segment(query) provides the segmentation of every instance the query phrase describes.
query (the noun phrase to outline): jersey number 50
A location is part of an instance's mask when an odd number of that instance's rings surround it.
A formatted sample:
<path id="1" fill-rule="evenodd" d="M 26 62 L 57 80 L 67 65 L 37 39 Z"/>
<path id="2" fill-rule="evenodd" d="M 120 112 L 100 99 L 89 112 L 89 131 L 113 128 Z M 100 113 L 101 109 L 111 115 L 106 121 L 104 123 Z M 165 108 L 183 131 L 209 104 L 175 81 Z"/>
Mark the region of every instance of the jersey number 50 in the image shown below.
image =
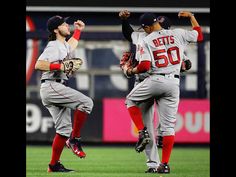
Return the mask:
<path id="1" fill-rule="evenodd" d="M 156 65 L 158 68 L 165 67 L 169 64 L 169 62 L 173 65 L 180 63 L 180 59 L 179 48 L 176 46 L 172 47 L 169 47 L 167 51 L 164 49 L 153 51 L 153 54 Z M 176 53 L 175 58 L 174 58 L 172 54 L 174 52 Z"/>

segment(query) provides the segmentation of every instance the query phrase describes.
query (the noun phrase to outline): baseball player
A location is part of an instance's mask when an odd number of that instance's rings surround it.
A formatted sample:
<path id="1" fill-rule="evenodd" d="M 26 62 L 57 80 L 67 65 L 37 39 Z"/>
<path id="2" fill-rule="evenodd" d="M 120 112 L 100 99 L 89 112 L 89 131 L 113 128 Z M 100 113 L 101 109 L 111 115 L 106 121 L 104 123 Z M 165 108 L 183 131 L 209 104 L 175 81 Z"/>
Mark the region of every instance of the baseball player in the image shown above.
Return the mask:
<path id="1" fill-rule="evenodd" d="M 70 172 L 75 170 L 68 169 L 63 166 L 60 161 L 60 157 L 65 144 L 70 148 L 74 154 L 83 159 L 86 155 L 81 146 L 81 138 L 80 131 L 86 121 L 87 115 L 91 113 L 93 106 L 93 100 L 80 92 L 67 86 L 66 82 L 79 67 L 82 63 L 80 61 L 73 59 L 75 56 L 74 50 L 77 46 L 81 31 L 84 29 L 85 25 L 81 20 L 74 21 L 74 32 L 71 38 L 67 42 L 66 39 L 70 34 L 70 29 L 68 23 L 65 21 L 69 18 L 64 18 L 60 16 L 53 16 L 47 20 L 47 28 L 50 33 L 49 37 L 49 41 L 45 49 L 36 62 L 35 69 L 42 71 L 40 93 L 43 105 L 47 108 L 51 115 L 55 124 L 56 133 L 52 145 L 52 153 L 51 160 L 48 167 L 48 172 Z M 74 110 L 73 121 L 73 130 L 72 132 L 71 110 Z"/>
<path id="2" fill-rule="evenodd" d="M 170 29 L 171 27 L 172 22 L 171 22 L 169 18 L 165 16 L 158 16 L 157 18 L 157 22 L 158 21 L 162 28 L 166 29 Z M 180 72 L 182 73 L 187 71 L 191 68 L 192 64 L 189 58 L 184 54 L 183 57 L 183 63 L 182 61 Z M 162 147 L 162 143 L 163 139 L 160 129 L 161 124 L 159 123 L 156 130 L 157 130 L 157 137 L 156 139 L 157 147 Z"/>
<path id="3" fill-rule="evenodd" d="M 158 138 L 156 142 L 155 139 L 155 132 L 153 127 L 154 105 L 154 100 L 148 100 L 150 101 L 140 103 L 139 106 L 141 109 L 144 123 L 146 126 L 150 136 L 150 142 L 145 148 L 145 154 L 147 158 L 146 164 L 148 168 L 148 170 L 144 172 L 149 173 L 155 173 L 157 172 L 157 168 L 160 162 L 157 147 L 155 146 L 162 147 L 162 140 L 161 131 L 158 132 Z M 148 35 L 146 32 L 134 32 L 133 28 L 132 28 L 127 20 L 127 19 L 130 15 L 130 12 L 126 10 L 119 12 L 119 16 L 122 20 L 122 32 L 125 38 L 129 41 L 136 45 L 136 50 L 137 50 L 139 45 L 143 38 Z M 163 16 L 159 16 L 157 19 L 162 27 L 162 28 L 166 29 L 170 29 L 171 24 L 170 20 L 167 17 Z M 135 82 L 134 86 L 143 81 L 150 74 L 146 73 L 141 73 L 139 74 L 135 74 Z M 181 71 L 185 71 L 191 68 L 181 67 Z M 135 59 L 139 61 L 140 59 L 140 55 L 136 55 L 136 58 Z M 159 122 L 158 129 L 159 131 L 160 129 L 160 124 Z M 136 51 L 136 54 L 137 54 L 138 51 Z M 125 54 L 124 57 L 126 57 Z M 188 57 L 183 57 L 186 58 Z M 189 61 L 191 64 L 190 60 Z"/>
<path id="4" fill-rule="evenodd" d="M 144 149 L 146 145 L 150 142 L 150 135 L 142 120 L 143 115 L 139 106 L 140 103 L 155 99 L 157 104 L 163 139 L 162 158 L 161 162 L 157 168 L 157 173 L 170 173 L 169 160 L 173 146 L 175 133 L 174 129 L 179 101 L 179 78 L 181 65 L 185 47 L 191 42 L 203 41 L 203 37 L 200 26 L 191 12 L 183 11 L 178 14 L 179 17 L 189 17 L 192 24 L 193 30 L 188 31 L 183 29 L 166 30 L 161 27 L 154 14 L 148 13 L 143 14 L 140 18 L 140 22 L 142 27 L 148 35 L 147 35 L 141 39 L 137 54 L 139 55 L 140 60 L 138 66 L 132 67 L 126 64 L 122 67 L 124 74 L 129 77 L 135 74 L 148 72 L 150 74 L 143 81 L 136 85 L 126 98 L 126 103 L 128 111 L 134 123 L 139 131 L 139 139 L 136 146 L 136 149 Z"/>

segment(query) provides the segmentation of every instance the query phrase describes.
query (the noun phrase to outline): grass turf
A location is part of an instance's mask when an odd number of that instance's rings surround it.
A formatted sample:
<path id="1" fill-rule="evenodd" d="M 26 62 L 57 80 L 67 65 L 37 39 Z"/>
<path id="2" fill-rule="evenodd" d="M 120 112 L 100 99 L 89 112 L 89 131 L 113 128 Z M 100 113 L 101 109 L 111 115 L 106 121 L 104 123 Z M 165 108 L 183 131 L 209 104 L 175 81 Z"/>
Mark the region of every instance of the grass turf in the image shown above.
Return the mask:
<path id="1" fill-rule="evenodd" d="M 47 173 L 48 164 L 50 160 L 51 154 L 51 146 L 27 146 L 26 153 L 26 177 L 42 177 L 48 176 L 52 177 L 57 176 L 92 177 L 141 177 L 145 176 L 170 177 L 210 177 L 210 152 L 209 148 L 186 148 L 174 147 L 171 157 L 170 163 L 171 173 L 163 175 L 164 174 L 145 174 L 144 172 L 147 168 L 145 163 L 146 159 L 144 153 L 136 153 L 134 148 L 128 147 L 112 147 L 84 146 L 84 149 L 87 155 L 86 159 L 80 159 L 73 155 L 70 149 L 65 148 L 62 153 L 61 160 L 62 164 L 67 168 L 76 170 L 76 172 L 70 173 Z M 161 148 L 158 153 L 161 154 Z"/>

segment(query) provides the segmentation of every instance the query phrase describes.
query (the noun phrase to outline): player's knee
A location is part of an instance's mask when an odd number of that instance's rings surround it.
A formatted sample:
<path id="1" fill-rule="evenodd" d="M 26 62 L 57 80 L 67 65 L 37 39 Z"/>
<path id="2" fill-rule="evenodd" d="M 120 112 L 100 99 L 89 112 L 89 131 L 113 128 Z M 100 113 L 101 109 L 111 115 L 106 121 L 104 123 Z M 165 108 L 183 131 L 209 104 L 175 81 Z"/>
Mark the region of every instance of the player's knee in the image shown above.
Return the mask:
<path id="1" fill-rule="evenodd" d="M 174 128 L 169 128 L 165 130 L 162 132 L 163 137 L 164 136 L 172 136 L 173 135 L 174 137 L 175 133 L 175 132 Z"/>
<path id="2" fill-rule="evenodd" d="M 71 125 L 70 127 L 68 126 L 62 126 L 64 127 L 60 127 L 56 128 L 56 133 L 60 135 L 61 136 L 66 137 L 70 137 L 70 135 L 72 131 Z"/>
<path id="3" fill-rule="evenodd" d="M 125 102 L 125 104 L 127 107 L 128 108 L 136 105 L 133 101 L 127 98 Z"/>
<path id="4" fill-rule="evenodd" d="M 87 106 L 88 110 L 87 108 L 88 112 L 88 113 L 92 113 L 91 112 L 94 106 L 94 105 L 93 101 L 90 97 L 87 102 Z"/>
<path id="5" fill-rule="evenodd" d="M 85 101 L 76 108 L 79 110 L 85 112 L 89 114 L 90 114 L 93 108 L 94 104 L 92 99 L 88 97 L 86 100 L 87 101 Z"/>

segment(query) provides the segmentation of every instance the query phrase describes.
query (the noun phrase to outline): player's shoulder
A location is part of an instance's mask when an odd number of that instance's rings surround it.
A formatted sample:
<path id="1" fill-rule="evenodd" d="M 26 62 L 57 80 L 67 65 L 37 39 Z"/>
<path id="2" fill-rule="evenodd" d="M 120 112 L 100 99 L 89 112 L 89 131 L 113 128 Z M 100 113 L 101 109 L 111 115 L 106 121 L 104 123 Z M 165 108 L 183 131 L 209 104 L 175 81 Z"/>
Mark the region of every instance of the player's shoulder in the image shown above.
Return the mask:
<path id="1" fill-rule="evenodd" d="M 132 34 L 133 36 L 144 37 L 146 36 L 146 33 L 142 31 L 134 31 Z"/>
<path id="2" fill-rule="evenodd" d="M 174 33 L 184 33 L 186 30 L 182 28 L 177 28 L 170 30 Z"/>
<path id="3" fill-rule="evenodd" d="M 153 32 L 147 35 L 142 39 L 146 42 L 150 39 L 152 39 L 156 37 L 157 36 L 161 35 L 161 31 L 153 31 Z"/>
<path id="4" fill-rule="evenodd" d="M 57 42 L 57 40 L 52 40 L 54 41 L 49 41 L 47 45 L 47 47 L 54 47 L 58 45 Z"/>

